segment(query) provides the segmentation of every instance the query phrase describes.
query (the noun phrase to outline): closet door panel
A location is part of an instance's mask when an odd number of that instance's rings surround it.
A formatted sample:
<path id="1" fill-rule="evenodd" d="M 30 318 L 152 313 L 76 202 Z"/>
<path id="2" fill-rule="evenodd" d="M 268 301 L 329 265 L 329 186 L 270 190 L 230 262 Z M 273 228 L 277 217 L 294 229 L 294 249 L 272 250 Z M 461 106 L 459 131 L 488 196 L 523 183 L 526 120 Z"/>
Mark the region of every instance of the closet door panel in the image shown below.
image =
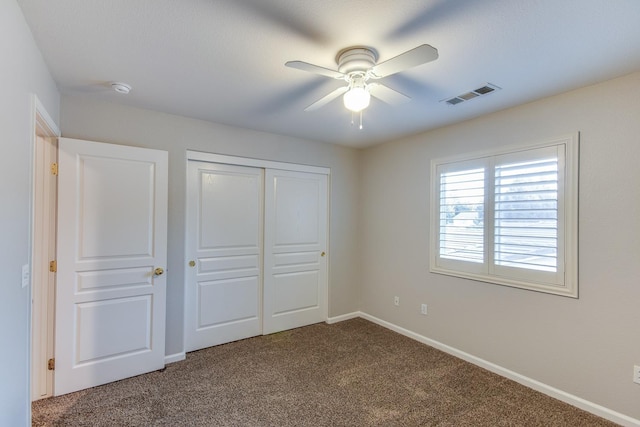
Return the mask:
<path id="1" fill-rule="evenodd" d="M 265 179 L 265 239 L 264 308 L 263 333 L 271 333 L 317 323 L 327 319 L 327 259 L 326 255 L 327 237 L 327 176 L 320 174 L 267 169 Z"/>
<path id="2" fill-rule="evenodd" d="M 262 334 L 262 316 L 263 202 L 263 169 L 258 168 L 193 161 L 189 161 L 188 169 L 187 222 L 187 286 L 185 298 L 185 326 L 186 350 L 190 351 Z"/>

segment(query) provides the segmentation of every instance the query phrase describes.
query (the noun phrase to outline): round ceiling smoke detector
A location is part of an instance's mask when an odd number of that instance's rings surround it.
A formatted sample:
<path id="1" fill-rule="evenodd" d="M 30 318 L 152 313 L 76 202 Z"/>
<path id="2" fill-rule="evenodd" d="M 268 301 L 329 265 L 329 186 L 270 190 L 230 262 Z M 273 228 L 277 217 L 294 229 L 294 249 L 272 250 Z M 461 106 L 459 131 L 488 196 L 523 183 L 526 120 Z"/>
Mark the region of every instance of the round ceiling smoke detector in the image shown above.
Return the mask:
<path id="1" fill-rule="evenodd" d="M 119 82 L 112 82 L 111 84 L 111 88 L 115 91 L 122 94 L 127 94 L 132 90 L 131 86 L 125 83 Z"/>

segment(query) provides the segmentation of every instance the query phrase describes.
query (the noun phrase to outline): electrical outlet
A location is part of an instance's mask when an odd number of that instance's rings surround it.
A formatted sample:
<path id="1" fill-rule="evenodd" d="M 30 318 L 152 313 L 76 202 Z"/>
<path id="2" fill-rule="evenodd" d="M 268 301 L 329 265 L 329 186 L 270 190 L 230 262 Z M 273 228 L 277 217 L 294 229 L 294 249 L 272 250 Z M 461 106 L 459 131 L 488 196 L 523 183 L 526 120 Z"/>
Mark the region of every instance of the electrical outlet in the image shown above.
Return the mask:
<path id="1" fill-rule="evenodd" d="M 421 304 L 421 314 L 423 315 L 427 315 L 427 304 Z"/>
<path id="2" fill-rule="evenodd" d="M 634 383 L 640 384 L 640 367 L 639 365 L 635 365 L 634 368 L 633 379 Z"/>
<path id="3" fill-rule="evenodd" d="M 400 302 L 399 296 L 395 296 L 394 299 L 394 304 L 395 306 L 399 306 Z"/>

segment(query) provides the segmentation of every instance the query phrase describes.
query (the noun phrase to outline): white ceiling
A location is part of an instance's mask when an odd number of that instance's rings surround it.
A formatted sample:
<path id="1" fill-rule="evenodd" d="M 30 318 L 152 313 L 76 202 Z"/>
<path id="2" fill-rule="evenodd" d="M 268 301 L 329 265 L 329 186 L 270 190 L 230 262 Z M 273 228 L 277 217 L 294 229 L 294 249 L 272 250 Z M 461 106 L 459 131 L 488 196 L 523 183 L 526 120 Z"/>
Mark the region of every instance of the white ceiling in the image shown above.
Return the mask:
<path id="1" fill-rule="evenodd" d="M 93 98 L 257 130 L 356 147 L 363 147 L 442 126 L 640 70 L 640 0 L 107 0 L 18 0 L 61 93 Z M 306 112 L 302 109 L 344 83 L 283 66 L 286 61 L 298 60 L 336 69 L 335 53 L 353 44 L 375 47 L 381 62 L 426 42 L 439 50 L 438 60 L 386 78 L 381 82 L 413 98 L 411 102 L 394 108 L 375 99 L 364 113 L 364 130 L 350 125 L 351 116 L 338 98 L 318 111 Z M 489 81 L 503 90 L 452 107 L 439 101 L 482 86 Z M 108 90 L 110 81 L 124 81 L 134 88 L 127 96 Z"/>

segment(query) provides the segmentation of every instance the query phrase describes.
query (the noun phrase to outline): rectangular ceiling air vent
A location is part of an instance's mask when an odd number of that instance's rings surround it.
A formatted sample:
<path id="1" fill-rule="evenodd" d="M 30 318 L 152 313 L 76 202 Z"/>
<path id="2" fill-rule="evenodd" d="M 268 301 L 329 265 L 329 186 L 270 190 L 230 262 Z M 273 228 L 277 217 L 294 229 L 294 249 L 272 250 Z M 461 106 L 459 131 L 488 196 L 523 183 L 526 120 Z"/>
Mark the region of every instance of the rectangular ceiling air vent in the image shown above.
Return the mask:
<path id="1" fill-rule="evenodd" d="M 463 102 L 473 99 L 477 97 L 489 94 L 497 90 L 499 90 L 502 88 L 492 84 L 488 83 L 474 90 L 446 99 L 440 101 L 445 102 L 450 105 L 456 105 Z"/>

